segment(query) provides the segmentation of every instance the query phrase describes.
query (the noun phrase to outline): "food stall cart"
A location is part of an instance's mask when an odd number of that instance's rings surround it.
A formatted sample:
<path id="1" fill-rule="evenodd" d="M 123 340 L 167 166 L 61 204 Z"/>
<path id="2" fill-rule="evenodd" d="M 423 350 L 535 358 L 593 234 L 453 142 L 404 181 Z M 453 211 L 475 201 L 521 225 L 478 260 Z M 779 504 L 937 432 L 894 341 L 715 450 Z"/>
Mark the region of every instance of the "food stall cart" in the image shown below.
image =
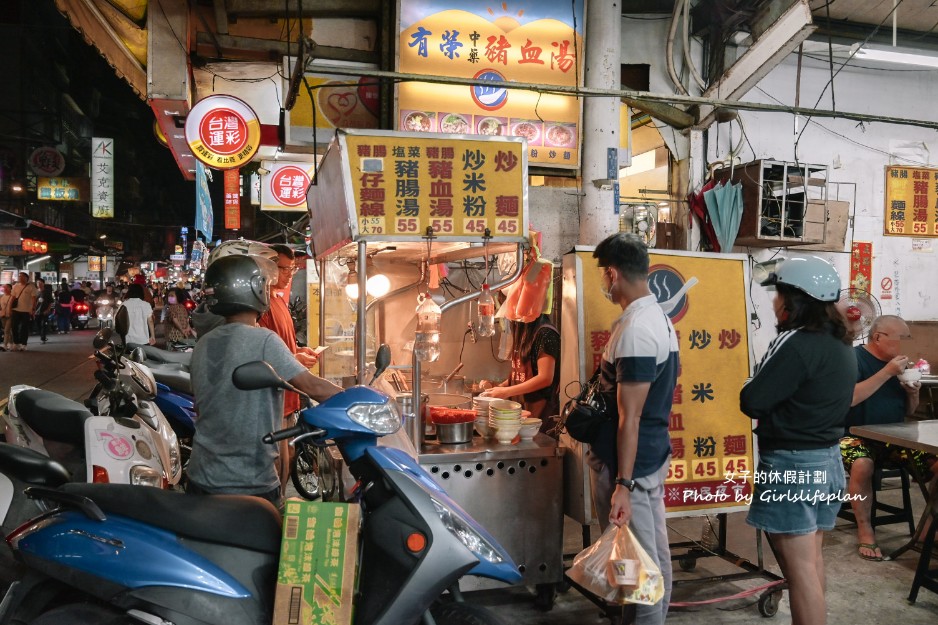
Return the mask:
<path id="1" fill-rule="evenodd" d="M 528 227 L 527 186 L 527 152 L 522 138 L 340 130 L 324 155 L 308 193 L 312 248 L 320 270 L 320 336 L 329 348 L 321 357 L 324 377 L 349 383 L 365 381 L 368 365 L 379 342 L 392 346 L 392 371 L 409 370 L 410 393 L 398 400 L 411 414 L 405 414 L 405 426 L 419 459 L 450 495 L 493 534 L 518 563 L 525 584 L 546 587 L 562 580 L 562 450 L 553 439 L 540 436 L 529 442 L 506 446 L 477 436 L 463 445 L 445 445 L 428 438 L 420 417 L 424 400 L 422 368 L 427 364 L 418 359 L 414 347 L 418 293 L 428 293 L 437 266 L 501 254 L 514 255 L 514 267 L 505 278 L 491 284 L 493 290 L 508 285 L 520 276 Z M 478 288 L 450 297 L 440 293 L 441 335 L 465 340 L 466 324 L 450 321 L 480 295 Z M 386 294 L 372 288 L 372 278 L 380 273 L 387 277 Z"/>

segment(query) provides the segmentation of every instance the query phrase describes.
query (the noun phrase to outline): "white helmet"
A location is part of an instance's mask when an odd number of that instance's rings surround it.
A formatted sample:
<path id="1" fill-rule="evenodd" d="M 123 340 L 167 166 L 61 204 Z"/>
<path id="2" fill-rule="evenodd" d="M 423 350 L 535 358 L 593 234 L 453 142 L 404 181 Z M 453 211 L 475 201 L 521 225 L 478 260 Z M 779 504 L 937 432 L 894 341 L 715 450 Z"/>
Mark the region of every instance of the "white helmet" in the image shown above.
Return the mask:
<path id="1" fill-rule="evenodd" d="M 809 256 L 802 258 L 797 257 L 785 259 L 779 262 L 774 271 L 759 283 L 764 286 L 779 284 L 784 284 L 799 289 L 811 297 L 822 302 L 834 302 L 838 300 L 841 287 L 841 281 L 838 273 L 831 263 L 821 258 L 814 256 Z"/>
<path id="2" fill-rule="evenodd" d="M 270 260 L 276 264 L 278 261 L 278 254 L 265 243 L 243 239 L 233 239 L 221 243 L 213 248 L 208 258 L 207 266 L 209 266 L 215 261 L 221 258 L 232 255 L 239 255 L 256 256 Z"/>

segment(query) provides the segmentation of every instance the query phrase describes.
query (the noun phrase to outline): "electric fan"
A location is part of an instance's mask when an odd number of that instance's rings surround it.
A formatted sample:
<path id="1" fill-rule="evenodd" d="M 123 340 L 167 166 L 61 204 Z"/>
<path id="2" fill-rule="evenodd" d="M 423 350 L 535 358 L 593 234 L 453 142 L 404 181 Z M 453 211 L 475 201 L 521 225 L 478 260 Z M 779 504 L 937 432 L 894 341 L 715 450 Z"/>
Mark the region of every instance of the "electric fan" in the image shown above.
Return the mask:
<path id="1" fill-rule="evenodd" d="M 656 240 L 656 225 L 658 217 L 658 207 L 652 204 L 622 204 L 620 208 L 620 232 L 629 232 L 638 235 L 648 247 L 654 247 Z"/>
<path id="2" fill-rule="evenodd" d="M 846 320 L 847 326 L 854 334 L 857 340 L 865 339 L 868 334 L 874 320 L 882 314 L 881 306 L 877 299 L 867 291 L 851 287 L 842 289 L 836 306 Z"/>

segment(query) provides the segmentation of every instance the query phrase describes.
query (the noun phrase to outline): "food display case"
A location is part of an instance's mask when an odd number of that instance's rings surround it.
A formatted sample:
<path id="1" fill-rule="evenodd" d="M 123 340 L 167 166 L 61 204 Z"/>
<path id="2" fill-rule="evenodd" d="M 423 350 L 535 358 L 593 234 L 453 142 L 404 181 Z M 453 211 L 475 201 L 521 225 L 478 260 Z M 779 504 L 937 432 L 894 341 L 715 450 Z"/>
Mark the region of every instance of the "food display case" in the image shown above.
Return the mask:
<path id="1" fill-rule="evenodd" d="M 455 266 L 473 259 L 486 261 L 485 277 L 494 291 L 520 278 L 528 234 L 527 155 L 523 138 L 446 135 L 380 131 L 339 131 L 324 155 L 306 198 L 310 212 L 311 246 L 319 267 L 321 297 L 319 304 L 320 334 L 328 348 L 321 357 L 323 376 L 347 385 L 364 381 L 377 344 L 387 343 L 393 353 L 389 381 L 408 380 L 407 395 L 398 401 L 405 409 L 405 427 L 421 462 L 456 501 L 486 527 L 522 567 L 523 583 L 554 583 L 562 580 L 561 448 L 547 436 L 509 446 L 477 437 L 462 445 L 442 445 L 426 438 L 419 416 L 426 397 L 424 363 L 413 356 L 418 293 L 428 293 L 436 266 Z M 441 334 L 465 341 L 467 310 L 481 292 L 478 287 L 443 293 L 436 289 L 441 311 Z M 498 255 L 514 258 L 513 268 L 494 280 L 487 260 Z M 386 293 L 370 287 L 373 276 L 386 276 Z M 519 519 L 530 518 L 523 531 L 519 531 Z M 442 343 L 444 351 L 459 342 Z M 465 360 L 473 366 L 472 357 L 467 349 Z"/>

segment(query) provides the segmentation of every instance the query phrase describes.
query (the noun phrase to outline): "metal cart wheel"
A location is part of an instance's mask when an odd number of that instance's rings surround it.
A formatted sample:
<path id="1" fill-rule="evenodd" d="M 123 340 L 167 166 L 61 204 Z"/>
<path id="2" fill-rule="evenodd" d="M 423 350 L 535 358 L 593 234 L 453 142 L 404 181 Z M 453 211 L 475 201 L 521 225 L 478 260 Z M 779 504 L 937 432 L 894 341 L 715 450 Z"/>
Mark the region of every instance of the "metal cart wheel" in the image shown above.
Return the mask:
<path id="1" fill-rule="evenodd" d="M 782 591 L 774 591 L 763 593 L 760 597 L 758 603 L 758 607 L 760 614 L 764 617 L 772 617 L 777 614 L 782 595 Z"/>
<path id="2" fill-rule="evenodd" d="M 542 583 L 535 586 L 536 594 L 534 604 L 536 609 L 545 612 L 553 609 L 557 593 L 557 585 L 550 583 Z"/>
<path id="3" fill-rule="evenodd" d="M 680 558 L 678 562 L 680 569 L 684 571 L 692 571 L 696 568 L 697 564 L 697 559 L 692 557 L 685 556 Z"/>

